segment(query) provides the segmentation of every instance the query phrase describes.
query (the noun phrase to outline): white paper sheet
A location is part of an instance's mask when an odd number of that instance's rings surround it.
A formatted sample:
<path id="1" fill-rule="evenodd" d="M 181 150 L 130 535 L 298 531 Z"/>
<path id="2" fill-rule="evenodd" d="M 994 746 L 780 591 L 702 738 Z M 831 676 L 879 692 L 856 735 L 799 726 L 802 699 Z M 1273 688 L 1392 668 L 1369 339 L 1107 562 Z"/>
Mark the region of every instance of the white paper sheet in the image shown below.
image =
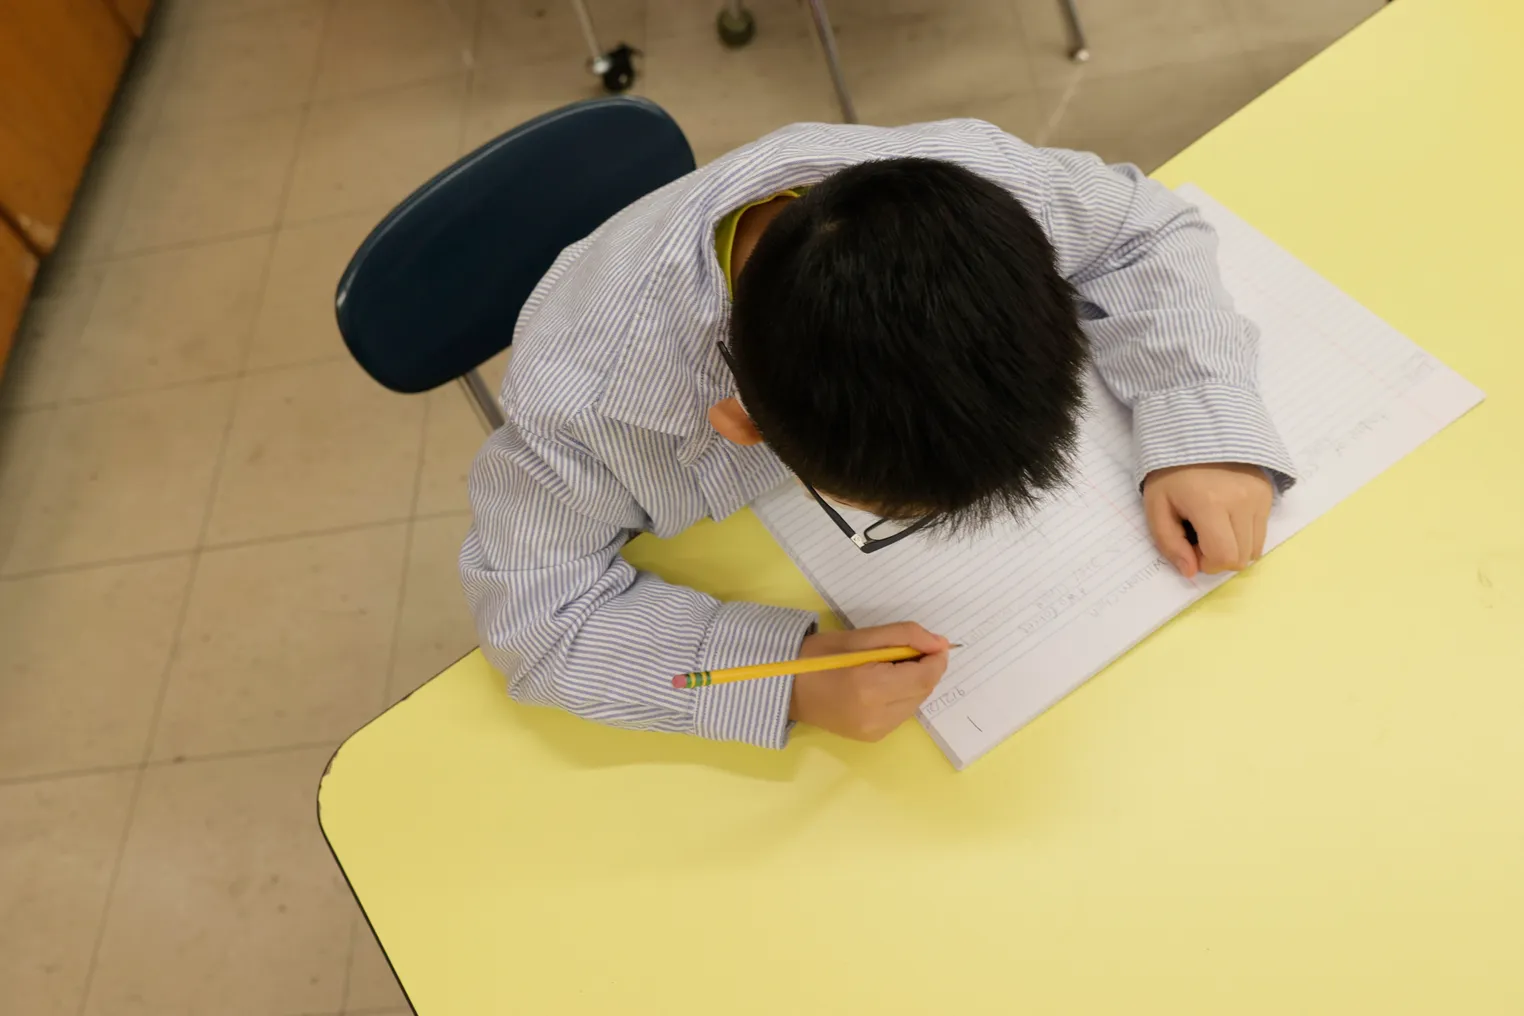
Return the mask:
<path id="1" fill-rule="evenodd" d="M 795 483 L 770 492 L 753 505 L 760 517 L 844 621 L 859 628 L 912 618 L 962 644 L 937 690 L 920 711 L 921 722 L 960 769 L 1026 724 L 1227 577 L 1183 579 L 1152 546 L 1134 479 L 1130 413 L 1093 379 L 1073 483 L 1028 518 L 963 541 L 913 537 L 869 556 L 858 551 Z M 1275 507 L 1267 533 L 1268 548 L 1285 540 L 1481 401 L 1484 394 L 1195 187 L 1179 188 L 1218 231 L 1223 279 L 1239 310 L 1261 327 L 1260 387 L 1299 470 L 1300 481 Z"/>

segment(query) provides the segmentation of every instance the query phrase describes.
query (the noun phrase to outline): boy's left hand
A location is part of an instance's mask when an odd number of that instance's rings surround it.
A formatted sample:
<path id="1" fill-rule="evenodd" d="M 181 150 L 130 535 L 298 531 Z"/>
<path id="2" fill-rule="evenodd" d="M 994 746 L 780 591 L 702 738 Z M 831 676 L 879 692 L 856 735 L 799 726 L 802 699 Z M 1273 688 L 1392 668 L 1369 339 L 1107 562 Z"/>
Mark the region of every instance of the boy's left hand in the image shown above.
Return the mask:
<path id="1" fill-rule="evenodd" d="M 1173 467 L 1153 471 L 1144 479 L 1144 506 L 1153 538 L 1160 551 L 1189 579 L 1201 571 L 1209 573 L 1243 569 L 1262 555 L 1274 488 L 1261 468 L 1244 464 L 1226 463 Z M 1182 525 L 1188 519 L 1198 536 L 1195 547 L 1188 540 Z"/>

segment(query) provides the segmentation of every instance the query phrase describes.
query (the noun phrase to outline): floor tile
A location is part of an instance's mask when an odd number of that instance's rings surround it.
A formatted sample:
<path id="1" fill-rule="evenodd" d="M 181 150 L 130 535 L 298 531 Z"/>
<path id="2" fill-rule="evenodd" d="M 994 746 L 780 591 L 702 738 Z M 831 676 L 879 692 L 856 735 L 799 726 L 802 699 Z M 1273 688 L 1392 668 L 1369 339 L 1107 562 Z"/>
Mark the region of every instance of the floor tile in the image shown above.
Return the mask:
<path id="1" fill-rule="evenodd" d="M 6 1011 L 27 1016 L 73 1016 L 78 1012 L 92 952 L 132 798 L 136 771 L 0 786 L 0 915 L 0 982 L 5 985 Z"/>
<path id="2" fill-rule="evenodd" d="M 1260 88 L 1267 89 L 1306 63 L 1328 46 L 1330 39 L 1315 39 L 1268 45 L 1251 51 L 1247 55 L 1248 64 L 1255 74 Z"/>
<path id="3" fill-rule="evenodd" d="M 3 570 L 5 574 L 189 549 L 197 542 L 223 440 L 232 394 L 232 383 L 222 382 L 160 391 L 59 409 L 46 453 L 20 517 Z"/>
<path id="4" fill-rule="evenodd" d="M 1236 56 L 1227 59 L 1083 80 L 1048 143 L 1054 146 L 1094 151 L 1109 161 L 1133 162 L 1149 172 L 1252 99 L 1259 92 L 1259 81 L 1245 60 Z"/>
<path id="5" fill-rule="evenodd" d="M 285 214 L 287 224 L 394 204 L 447 165 L 456 157 L 466 93 L 464 78 L 313 105 L 303 136 Z"/>
<path id="6" fill-rule="evenodd" d="M 865 112 L 863 120 L 886 126 L 920 123 L 953 118 L 975 118 L 985 120 L 1022 139 L 1033 143 L 1040 133 L 1045 121 L 1045 105 L 1037 95 L 1023 93 L 1014 95 L 973 98 L 931 98 L 920 104 L 909 102 L 894 108 L 878 111 L 870 120 Z"/>
<path id="7" fill-rule="evenodd" d="M 487 431 L 472 404 L 459 385 L 450 384 L 428 393 L 428 409 L 416 511 L 420 515 L 469 511 L 467 480 L 470 467 L 487 436 Z M 501 352 L 478 369 L 490 393 L 495 396 L 500 391 L 512 349 Z"/>
<path id="8" fill-rule="evenodd" d="M 1315 40 L 1324 47 L 1385 6 L 1383 0 L 1226 0 L 1227 5 L 1237 19 L 1243 31 L 1245 44 L 1252 48 L 1273 44 Z"/>
<path id="9" fill-rule="evenodd" d="M 104 266 L 49 263 L 40 276 L 16 333 L 13 347 L 0 375 L 0 407 L 15 408 L 51 404 L 61 397 L 66 379 L 77 364 L 78 341 L 88 319 L 105 273 Z"/>
<path id="10" fill-rule="evenodd" d="M 1095 78 L 1197 62 L 1242 52 L 1241 34 L 1225 0 L 1173 0 L 1167 3 L 1140 3 L 1135 0 L 1080 0 L 1079 8 L 1091 55 L 1084 67 L 1088 76 Z M 1071 44 L 1058 0 L 1015 0 L 1028 38 L 1032 73 L 1041 87 L 1061 86 L 1077 67 L 1069 59 Z"/>
<path id="11" fill-rule="evenodd" d="M 491 69 L 509 63 L 544 63 L 557 59 L 574 65 L 591 79 L 591 73 L 585 65 L 590 57 L 573 4 L 559 0 L 481 0 L 476 56 L 478 69 Z M 601 50 L 607 51 L 622 43 L 643 50 L 647 32 L 647 4 L 642 0 L 620 0 L 616 3 L 594 1 L 587 6 Z M 697 23 L 712 26 L 718 6 L 698 5 Z"/>
<path id="12" fill-rule="evenodd" d="M 862 121 L 872 123 L 908 122 L 905 114 L 926 109 L 976 105 L 979 100 L 1021 93 L 1036 96 L 1036 88 L 1023 66 L 1024 39 L 1013 12 L 1007 19 L 972 17 L 954 12 L 937 16 L 845 26 L 838 34 L 845 76 Z"/>
<path id="13" fill-rule="evenodd" d="M 482 424 L 459 386 L 451 384 L 429 393 L 422 466 L 419 483 L 417 510 L 420 515 L 469 510 L 467 479 L 471 463 L 487 436 Z"/>
<path id="14" fill-rule="evenodd" d="M 86 398 L 232 374 L 241 367 L 272 246 L 267 234 L 126 258 L 108 264 L 89 320 L 79 339 L 75 364 L 64 390 L 67 397 Z"/>
<path id="15" fill-rule="evenodd" d="M 715 20 L 724 3 L 707 0 L 646 0 L 646 37 L 648 42 L 654 39 L 681 39 L 693 45 L 720 46 Z M 802 36 L 811 31 L 809 17 L 800 0 L 745 0 L 744 6 L 752 13 L 756 27 L 756 38 L 787 35 Z"/>
<path id="16" fill-rule="evenodd" d="M 299 109 L 232 118 L 154 133 L 141 164 L 113 250 L 122 255 L 157 246 L 218 238 L 232 234 L 272 228 L 276 223 L 302 115 Z"/>
<path id="17" fill-rule="evenodd" d="M 390 1012 L 409 1013 L 406 997 L 381 948 L 364 918 L 359 916 L 355 948 L 350 967 L 348 1001 L 347 1011 L 369 1013 L 379 1010 L 376 1016 Z"/>
<path id="18" fill-rule="evenodd" d="M 264 1016 L 339 1011 L 353 919 L 351 896 L 322 839 L 314 814 L 317 783 L 333 750 L 324 748 L 152 767 L 146 771 L 109 908 L 85 1016 Z"/>
<path id="19" fill-rule="evenodd" d="M 180 34 L 162 30 L 158 24 L 153 23 L 133 50 L 127 69 L 101 131 L 101 138 L 113 142 L 146 137 L 157 124 L 170 81 L 175 71 L 183 40 Z"/>
<path id="20" fill-rule="evenodd" d="M 189 555 L 0 582 L 0 722 L 0 778 L 13 778 L 108 766 L 136 765 L 142 759 L 190 574 Z"/>
<path id="21" fill-rule="evenodd" d="M 305 102 L 310 96 L 328 5 L 322 0 L 309 0 L 231 21 L 210 23 L 190 28 L 185 34 L 178 60 L 165 89 L 159 124 L 171 126 L 290 108 Z"/>
<path id="22" fill-rule="evenodd" d="M 330 99 L 457 76 L 469 70 L 472 63 L 479 0 L 335 0 L 323 47 L 315 94 L 320 99 Z"/>
<path id="23" fill-rule="evenodd" d="M 215 544 L 405 518 L 410 514 L 423 424 L 423 400 L 386 391 L 349 362 L 339 361 L 249 375 L 242 382 L 229 447 L 214 501 L 207 539 Z"/>
<path id="24" fill-rule="evenodd" d="M 672 114 L 686 132 L 700 164 L 782 126 L 801 121 L 832 121 L 839 118 L 826 66 L 808 33 L 759 32 L 752 42 L 742 49 L 728 50 L 707 40 L 700 45 L 682 38 L 653 38 L 649 41 L 644 86 L 646 94 Z"/>
<path id="25" fill-rule="evenodd" d="M 460 152 L 468 152 L 534 117 L 577 100 L 596 98 L 604 93 L 597 79 L 587 70 L 584 60 L 553 58 L 535 63 L 523 63 L 512 60 L 483 61 L 476 70 L 467 105 Z M 642 96 L 646 92 L 644 80 L 639 78 L 629 94 Z"/>
<path id="26" fill-rule="evenodd" d="M 993 26 L 1005 26 L 1015 19 L 1015 9 L 1012 0 L 961 0 L 957 3 L 948 3 L 944 0 L 828 0 L 827 6 L 832 24 L 839 30 L 876 24 L 885 25 L 896 22 L 931 21 L 953 17 Z"/>
<path id="27" fill-rule="evenodd" d="M 294 0 L 157 0 L 155 13 L 160 23 L 157 27 L 167 32 L 183 32 L 194 26 L 242 19 L 252 15 L 269 14 L 291 4 Z"/>
<path id="28" fill-rule="evenodd" d="M 390 209 L 382 207 L 374 210 L 289 226 L 278 234 L 264 294 L 246 363 L 250 369 L 297 364 L 349 357 L 336 326 L 334 299 L 339 277 L 363 240 Z"/>
<path id="29" fill-rule="evenodd" d="M 160 759 L 342 740 L 381 710 L 404 567 L 406 524 L 204 552 L 197 568 L 155 738 L 153 757 Z"/>
<path id="30" fill-rule="evenodd" d="M 415 521 L 388 696 L 388 702 L 405 696 L 476 647 L 479 639 L 462 588 L 457 562 L 460 548 L 470 523 L 469 516 L 461 515 Z"/>
<path id="31" fill-rule="evenodd" d="M 57 411 L 51 408 L 0 411 L 0 562 L 4 561 L 24 516 L 24 510 L 37 476 L 41 471 L 46 458 L 48 445 L 57 417 Z"/>
<path id="32" fill-rule="evenodd" d="M 98 142 L 70 207 L 63 232 L 50 260 L 52 264 L 77 264 L 98 261 L 110 255 L 123 223 L 140 173 L 147 160 L 147 142 L 143 140 L 102 138 Z"/>

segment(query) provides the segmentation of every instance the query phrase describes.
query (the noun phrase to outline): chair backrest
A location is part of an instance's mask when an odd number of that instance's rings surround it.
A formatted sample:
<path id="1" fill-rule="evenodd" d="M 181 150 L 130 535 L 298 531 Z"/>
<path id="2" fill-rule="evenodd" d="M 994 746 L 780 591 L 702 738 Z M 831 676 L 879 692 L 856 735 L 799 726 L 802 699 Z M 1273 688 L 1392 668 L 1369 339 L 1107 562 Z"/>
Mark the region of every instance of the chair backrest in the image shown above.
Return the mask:
<path id="1" fill-rule="evenodd" d="M 516 320 L 526 299 L 563 249 L 586 236 L 625 206 L 695 168 L 690 146 L 676 123 L 656 104 L 634 97 L 609 97 L 580 102 L 540 116 L 484 145 L 434 177 L 388 214 L 360 246 L 339 282 L 335 306 L 342 336 L 359 364 L 382 385 L 399 392 L 423 392 L 469 372 L 510 345 Z"/>

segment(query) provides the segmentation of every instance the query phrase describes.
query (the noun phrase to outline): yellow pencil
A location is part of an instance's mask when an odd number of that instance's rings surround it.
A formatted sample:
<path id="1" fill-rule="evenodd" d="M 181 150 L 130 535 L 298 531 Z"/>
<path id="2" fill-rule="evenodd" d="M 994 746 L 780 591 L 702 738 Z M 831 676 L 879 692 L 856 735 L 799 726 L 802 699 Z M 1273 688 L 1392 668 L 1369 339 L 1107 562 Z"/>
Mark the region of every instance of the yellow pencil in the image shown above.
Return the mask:
<path id="1" fill-rule="evenodd" d="M 816 657 L 681 674 L 672 678 L 673 688 L 688 689 L 723 683 L 787 675 L 849 668 L 879 662 L 896 662 L 919 658 L 925 654 L 909 646 L 897 646 Z M 961 644 L 952 644 L 949 649 L 959 648 Z"/>

